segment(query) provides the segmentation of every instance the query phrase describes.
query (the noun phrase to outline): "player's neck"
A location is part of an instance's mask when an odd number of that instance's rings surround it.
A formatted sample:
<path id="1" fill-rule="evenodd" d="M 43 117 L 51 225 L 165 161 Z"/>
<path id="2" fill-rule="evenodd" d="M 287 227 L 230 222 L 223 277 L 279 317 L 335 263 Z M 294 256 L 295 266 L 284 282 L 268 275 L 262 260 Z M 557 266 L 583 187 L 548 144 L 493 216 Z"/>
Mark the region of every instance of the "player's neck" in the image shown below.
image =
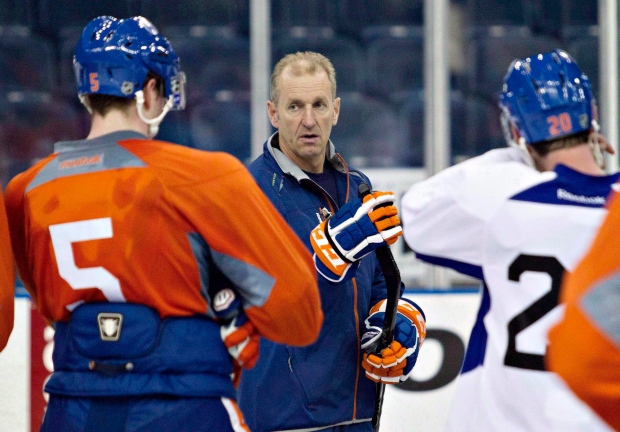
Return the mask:
<path id="1" fill-rule="evenodd" d="M 541 171 L 552 171 L 558 164 L 562 164 L 572 169 L 588 175 L 605 175 L 605 171 L 597 165 L 591 150 L 587 144 L 570 148 L 554 150 L 545 157 L 539 160 Z"/>
<path id="2" fill-rule="evenodd" d="M 98 114 L 93 114 L 90 132 L 86 139 L 92 139 L 114 132 L 127 130 L 139 132 L 140 133 L 146 135 L 148 131 L 148 127 L 139 119 L 137 115 L 133 115 L 120 110 L 112 110 L 103 117 Z"/>

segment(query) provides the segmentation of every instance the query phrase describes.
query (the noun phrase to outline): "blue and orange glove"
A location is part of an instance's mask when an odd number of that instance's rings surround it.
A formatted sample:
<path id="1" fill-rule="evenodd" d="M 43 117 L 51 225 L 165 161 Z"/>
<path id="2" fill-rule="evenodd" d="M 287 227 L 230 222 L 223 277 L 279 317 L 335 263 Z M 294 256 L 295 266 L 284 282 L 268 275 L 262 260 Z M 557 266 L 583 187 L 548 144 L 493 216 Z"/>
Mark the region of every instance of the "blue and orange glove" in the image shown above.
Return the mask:
<path id="1" fill-rule="evenodd" d="M 220 329 L 220 333 L 225 346 L 227 347 L 229 353 L 235 362 L 245 369 L 249 369 L 253 368 L 258 358 L 259 350 L 259 342 L 260 336 L 253 325 L 241 310 L 240 313 L 227 324 L 223 325 Z"/>
<path id="2" fill-rule="evenodd" d="M 236 386 L 239 381 L 242 369 L 251 369 L 255 364 L 258 358 L 259 352 L 259 342 L 260 338 L 258 333 L 247 317 L 242 307 L 241 299 L 233 288 L 225 287 L 212 294 L 212 303 L 211 305 L 217 320 L 223 323 L 220 328 L 220 332 L 221 338 L 229 353 L 233 361 L 233 382 Z"/>
<path id="3" fill-rule="evenodd" d="M 221 326 L 220 333 L 222 339 L 233 361 L 233 375 L 232 377 L 234 386 L 237 387 L 240 379 L 242 369 L 252 369 L 257 361 L 259 354 L 259 349 L 260 337 L 254 326 L 248 319 L 244 312 L 241 309 L 238 314 L 229 322 Z"/>
<path id="4" fill-rule="evenodd" d="M 426 323 L 425 316 L 421 308 L 415 303 L 405 298 L 401 298 L 398 303 L 394 332 L 394 339 L 389 346 L 376 353 L 372 351 L 381 336 L 385 314 L 386 300 L 379 301 L 371 310 L 369 316 L 365 321 L 367 330 L 362 337 L 362 349 L 371 351 L 363 354 L 362 366 L 366 372 L 366 376 L 373 381 L 385 384 L 392 384 L 405 381 L 411 372 L 417 360 L 419 350 L 426 336 Z"/>
<path id="5" fill-rule="evenodd" d="M 391 192 L 382 192 L 376 191 L 365 196 L 361 199 L 357 199 L 344 205 L 337 213 L 319 224 L 311 233 L 311 242 L 314 252 L 314 261 L 317 271 L 324 277 L 333 282 L 340 282 L 352 276 L 355 268 L 353 264 L 380 246 L 393 244 L 402 234 L 398 212 L 394 205 L 395 195 Z"/>

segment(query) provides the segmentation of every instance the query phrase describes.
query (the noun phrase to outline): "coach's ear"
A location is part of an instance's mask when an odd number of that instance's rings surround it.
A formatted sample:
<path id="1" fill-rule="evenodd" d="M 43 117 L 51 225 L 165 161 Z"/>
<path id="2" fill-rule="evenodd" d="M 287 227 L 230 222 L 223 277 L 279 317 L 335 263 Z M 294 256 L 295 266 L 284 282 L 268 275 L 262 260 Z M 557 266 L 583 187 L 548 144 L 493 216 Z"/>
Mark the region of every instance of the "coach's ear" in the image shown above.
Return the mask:
<path id="1" fill-rule="evenodd" d="M 270 100 L 268 101 L 267 102 L 267 106 L 269 118 L 271 123 L 274 128 L 278 129 L 279 127 L 279 117 L 277 111 L 277 107 L 275 103 Z"/>
<path id="2" fill-rule="evenodd" d="M 334 101 L 333 113 L 332 126 L 336 125 L 338 121 L 340 109 L 340 102 L 341 100 L 338 96 Z"/>

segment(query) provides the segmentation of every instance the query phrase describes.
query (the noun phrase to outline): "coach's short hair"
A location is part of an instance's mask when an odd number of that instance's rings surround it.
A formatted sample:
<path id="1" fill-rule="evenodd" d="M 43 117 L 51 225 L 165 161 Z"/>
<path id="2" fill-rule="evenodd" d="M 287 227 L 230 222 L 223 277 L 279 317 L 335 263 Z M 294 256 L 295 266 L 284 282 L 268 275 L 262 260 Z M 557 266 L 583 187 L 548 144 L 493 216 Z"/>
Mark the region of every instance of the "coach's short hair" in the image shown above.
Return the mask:
<path id="1" fill-rule="evenodd" d="M 278 82 L 284 70 L 289 66 L 292 73 L 297 76 L 308 74 L 315 74 L 319 68 L 325 71 L 331 84 L 332 98 L 335 99 L 336 95 L 336 73 L 333 65 L 328 58 L 319 53 L 308 51 L 288 54 L 278 61 L 273 70 L 271 77 L 271 81 L 270 98 L 273 103 L 277 105 L 279 95 Z"/>

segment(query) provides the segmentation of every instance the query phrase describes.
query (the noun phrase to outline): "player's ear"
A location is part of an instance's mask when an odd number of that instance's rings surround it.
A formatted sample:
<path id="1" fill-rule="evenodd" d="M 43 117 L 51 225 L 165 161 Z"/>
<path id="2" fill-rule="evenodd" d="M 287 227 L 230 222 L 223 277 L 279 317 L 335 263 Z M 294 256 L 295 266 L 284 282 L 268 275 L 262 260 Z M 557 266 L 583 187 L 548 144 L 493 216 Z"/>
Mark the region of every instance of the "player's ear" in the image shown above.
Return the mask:
<path id="1" fill-rule="evenodd" d="M 156 78 L 151 78 L 147 80 L 147 81 L 143 89 L 145 100 L 145 109 L 149 109 L 154 101 L 160 96 L 159 89 L 159 84 Z"/>

